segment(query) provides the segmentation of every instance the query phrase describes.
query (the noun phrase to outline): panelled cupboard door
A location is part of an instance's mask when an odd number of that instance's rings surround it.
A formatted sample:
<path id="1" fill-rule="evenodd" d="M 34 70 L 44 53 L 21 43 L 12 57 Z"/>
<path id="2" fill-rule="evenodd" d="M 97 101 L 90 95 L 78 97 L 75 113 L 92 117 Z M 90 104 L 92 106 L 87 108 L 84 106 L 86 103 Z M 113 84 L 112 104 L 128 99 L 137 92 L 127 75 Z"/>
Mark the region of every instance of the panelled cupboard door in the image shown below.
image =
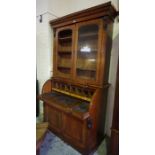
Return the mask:
<path id="1" fill-rule="evenodd" d="M 71 139 L 76 143 L 79 145 L 83 146 L 84 144 L 84 142 L 86 134 L 84 128 L 84 122 L 75 118 L 70 116 L 70 115 L 65 114 L 63 118 L 63 131 L 64 135 L 67 139 Z"/>
<path id="2" fill-rule="evenodd" d="M 62 113 L 59 111 L 53 108 L 48 107 L 48 117 L 49 127 L 53 129 L 57 132 L 61 132 L 62 126 Z"/>
<path id="3" fill-rule="evenodd" d="M 72 63 L 73 65 L 73 55 L 74 41 L 75 25 L 70 25 L 72 26 L 67 26 L 62 28 L 58 28 L 56 32 L 55 42 L 54 57 L 53 56 L 54 64 L 54 75 L 58 77 L 71 78 L 73 70 Z"/>
<path id="4" fill-rule="evenodd" d="M 100 79 L 99 80 L 100 73 L 99 69 L 101 68 L 102 70 L 104 69 L 100 66 L 101 64 L 100 58 L 101 60 L 101 51 L 102 45 L 101 47 L 102 35 L 102 29 L 103 27 L 102 20 L 98 19 L 97 20 L 93 20 L 85 22 L 77 23 L 76 26 L 76 37 L 75 56 L 75 71 L 74 75 L 77 80 L 82 82 L 82 81 L 86 83 L 98 83 Z"/>

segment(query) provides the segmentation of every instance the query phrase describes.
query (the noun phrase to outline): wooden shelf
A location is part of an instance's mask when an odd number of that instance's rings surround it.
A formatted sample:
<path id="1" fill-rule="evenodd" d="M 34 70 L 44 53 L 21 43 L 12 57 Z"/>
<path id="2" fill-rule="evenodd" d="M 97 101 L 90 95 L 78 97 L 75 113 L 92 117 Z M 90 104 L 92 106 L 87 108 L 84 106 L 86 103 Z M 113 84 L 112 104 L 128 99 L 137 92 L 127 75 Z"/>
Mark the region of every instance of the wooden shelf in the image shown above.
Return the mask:
<path id="1" fill-rule="evenodd" d="M 71 51 L 58 51 L 58 53 L 63 54 L 71 54 L 73 52 Z"/>
<path id="2" fill-rule="evenodd" d="M 63 45 L 59 44 L 58 47 L 58 51 L 71 51 L 72 49 L 72 45 L 71 44 L 66 46 L 67 45 Z"/>
<path id="3" fill-rule="evenodd" d="M 58 65 L 58 68 L 62 68 L 63 70 L 63 68 L 66 69 L 71 69 L 71 67 Z"/>
<path id="4" fill-rule="evenodd" d="M 65 37 L 57 38 L 60 40 L 71 40 L 73 38 L 70 36 Z"/>
<path id="5" fill-rule="evenodd" d="M 77 70 L 86 71 L 91 71 L 95 72 L 96 70 L 95 69 L 83 68 L 77 68 Z"/>
<path id="6" fill-rule="evenodd" d="M 60 58 L 62 59 L 58 61 L 58 67 L 60 67 L 71 68 L 72 65 L 70 59 Z"/>
<path id="7" fill-rule="evenodd" d="M 79 37 L 97 37 L 98 35 L 98 33 L 86 33 L 79 35 Z"/>
<path id="8" fill-rule="evenodd" d="M 57 66 L 57 69 L 59 73 L 64 73 L 62 74 L 66 73 L 64 74 L 70 74 L 71 72 L 71 68 L 67 66 L 59 66 L 61 65 Z"/>
<path id="9" fill-rule="evenodd" d="M 77 59 L 77 67 L 76 65 L 77 69 L 82 70 L 95 71 L 96 71 L 96 59 L 93 60 L 95 61 L 90 61 L 90 59 L 86 59 L 80 58 L 81 59 Z"/>
<path id="10" fill-rule="evenodd" d="M 78 49 L 78 54 L 90 54 L 88 55 L 92 54 L 96 54 L 98 50 L 96 49 L 91 49 L 91 52 L 83 52 L 82 50 L 82 53 L 80 49 Z"/>
<path id="11" fill-rule="evenodd" d="M 94 77 L 87 76 L 81 75 L 77 75 L 77 77 L 82 79 L 89 80 L 94 80 L 96 78 Z"/>

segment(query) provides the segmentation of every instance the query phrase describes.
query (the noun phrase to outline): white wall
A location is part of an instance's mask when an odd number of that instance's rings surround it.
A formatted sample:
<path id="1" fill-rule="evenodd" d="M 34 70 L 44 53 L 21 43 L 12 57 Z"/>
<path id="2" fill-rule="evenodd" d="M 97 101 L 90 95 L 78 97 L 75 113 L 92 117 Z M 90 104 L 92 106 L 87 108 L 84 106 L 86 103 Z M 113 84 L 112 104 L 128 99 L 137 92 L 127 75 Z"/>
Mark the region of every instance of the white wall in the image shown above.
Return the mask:
<path id="1" fill-rule="evenodd" d="M 71 2 L 72 8 L 71 6 L 72 12 L 78 11 L 92 7 L 97 5 L 102 4 L 106 2 L 109 2 L 109 0 L 71 0 Z M 117 8 L 119 7 L 117 7 L 118 5 L 118 1 L 116 0 L 111 0 L 112 4 Z"/>
<path id="2" fill-rule="evenodd" d="M 111 55 L 109 77 L 109 83 L 111 84 L 108 90 L 107 108 L 106 113 L 106 118 L 105 133 L 110 136 L 111 134 L 111 130 L 113 114 L 114 102 L 115 93 L 116 77 L 117 68 L 119 52 L 119 46 L 118 48 L 119 42 L 119 34 L 115 34 L 115 37 L 113 39 Z"/>
<path id="3" fill-rule="evenodd" d="M 48 0 L 36 0 L 36 15 L 38 15 L 45 12 L 46 10 L 47 12 L 48 4 Z"/>
<path id="4" fill-rule="evenodd" d="M 53 13 L 59 17 L 64 16 L 71 13 L 72 11 L 72 4 L 71 6 L 72 0 L 48 0 L 48 10 Z"/>
<path id="5" fill-rule="evenodd" d="M 39 87 L 41 88 L 44 82 L 51 76 L 52 66 L 52 61 L 51 57 L 53 52 L 52 35 L 52 31 L 49 25 L 49 20 L 55 19 L 56 17 L 51 15 L 50 13 L 51 13 L 59 17 L 78 11 L 98 5 L 106 2 L 110 0 L 37 0 L 37 15 L 39 15 L 43 13 L 48 11 L 49 13 L 45 14 L 43 17 L 43 23 L 39 23 L 39 17 L 35 18 L 37 19 L 36 23 L 37 29 L 37 40 L 36 44 L 37 48 L 37 75 L 39 82 Z M 114 42 L 112 51 L 111 55 L 110 74 L 109 79 L 109 83 L 111 83 L 111 85 L 109 89 L 108 100 L 107 108 L 106 121 L 106 126 L 105 130 L 106 134 L 110 135 L 110 130 L 111 126 L 113 109 L 114 105 L 115 82 L 116 78 L 116 70 L 118 59 L 118 24 L 117 19 L 114 24 L 114 28 L 113 37 Z M 112 0 L 112 4 L 117 8 L 118 8 L 118 0 Z M 41 112 L 43 112 L 42 108 L 41 107 Z"/>
<path id="6" fill-rule="evenodd" d="M 110 1 L 108 0 L 48 0 L 48 10 L 49 10 L 54 13 L 59 17 L 75 12 L 85 9 L 92 7 L 96 5 L 97 5 Z M 116 7 L 114 8 L 118 8 L 118 0 L 111 0 L 112 4 Z"/>
<path id="7" fill-rule="evenodd" d="M 51 53 L 53 45 L 52 40 L 52 31 L 49 25 L 49 20 L 55 19 L 57 17 L 53 16 L 47 12 L 48 10 L 48 0 L 37 0 L 36 15 L 36 59 L 37 65 L 36 63 L 37 69 L 37 78 L 39 81 L 39 92 L 41 92 L 41 89 L 45 81 L 50 78 L 50 77 L 52 73 L 52 66 L 53 64 L 51 60 L 52 60 L 52 53 Z M 40 16 L 38 15 L 43 14 L 44 14 L 42 19 L 43 19 L 42 23 L 39 22 Z M 40 102 L 40 112 L 43 113 L 43 109 L 42 102 Z"/>

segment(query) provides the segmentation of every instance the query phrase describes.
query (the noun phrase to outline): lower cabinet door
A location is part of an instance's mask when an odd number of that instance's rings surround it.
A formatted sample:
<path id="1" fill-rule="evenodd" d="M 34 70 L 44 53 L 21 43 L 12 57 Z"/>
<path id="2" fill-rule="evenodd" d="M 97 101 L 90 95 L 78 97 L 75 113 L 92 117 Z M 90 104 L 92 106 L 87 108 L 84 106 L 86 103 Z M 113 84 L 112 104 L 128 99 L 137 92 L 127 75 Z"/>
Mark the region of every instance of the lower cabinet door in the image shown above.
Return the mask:
<path id="1" fill-rule="evenodd" d="M 84 122 L 73 117 L 69 115 L 66 115 L 66 113 L 63 117 L 63 133 L 66 138 L 72 141 L 75 145 L 79 145 L 82 146 L 84 145 L 86 133 L 85 132 L 85 127 Z"/>
<path id="2" fill-rule="evenodd" d="M 53 129 L 57 132 L 60 132 L 62 128 L 62 113 L 58 110 L 54 108 L 49 107 L 48 110 L 48 117 L 49 127 Z"/>

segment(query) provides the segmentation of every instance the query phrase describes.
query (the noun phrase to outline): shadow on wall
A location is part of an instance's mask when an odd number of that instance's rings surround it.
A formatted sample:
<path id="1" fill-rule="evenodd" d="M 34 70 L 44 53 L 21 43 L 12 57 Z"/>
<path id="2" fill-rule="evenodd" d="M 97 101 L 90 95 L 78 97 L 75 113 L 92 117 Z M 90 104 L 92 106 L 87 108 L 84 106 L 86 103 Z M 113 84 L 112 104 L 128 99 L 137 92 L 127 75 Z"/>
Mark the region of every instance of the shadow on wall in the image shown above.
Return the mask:
<path id="1" fill-rule="evenodd" d="M 106 135 L 110 136 L 111 134 L 112 119 L 113 115 L 114 101 L 115 94 L 116 80 L 117 69 L 119 53 L 119 35 L 118 33 L 114 39 L 113 39 L 111 55 L 110 69 L 109 74 L 109 83 L 111 84 L 108 91 L 107 105 L 106 112 L 106 121 L 105 130 L 104 130 Z"/>
<path id="2" fill-rule="evenodd" d="M 106 64 L 105 68 L 105 72 L 104 74 L 106 75 L 104 79 L 104 83 L 107 83 L 109 78 L 110 67 L 111 61 L 112 43 L 113 43 L 112 39 L 113 33 L 113 23 L 109 24 L 108 26 L 109 27 L 105 26 L 105 31 L 106 31 L 108 35 L 107 36 L 106 52 L 106 57 L 105 59 L 106 63 L 104 64 Z M 102 140 L 105 136 L 105 132 L 104 134 L 105 129 L 106 117 L 107 101 L 108 93 L 108 88 L 104 90 L 103 95 L 103 101 L 101 109 L 102 109 L 101 112 L 100 125 L 99 132 L 99 136 L 101 139 L 99 140 Z"/>
<path id="3" fill-rule="evenodd" d="M 108 60 L 109 64 L 107 64 L 105 71 L 107 76 L 104 81 L 110 83 L 110 86 L 107 91 L 104 92 L 104 102 L 108 104 L 102 104 L 102 113 L 100 123 L 100 127 L 99 134 L 101 138 L 102 136 L 101 140 L 106 134 L 109 138 L 111 134 L 112 119 L 113 115 L 114 101 L 115 92 L 116 76 L 118 60 L 119 52 L 119 35 L 118 33 L 112 41 L 113 32 L 114 34 L 113 30 L 114 26 L 112 23 L 108 29 L 107 29 L 109 36 L 108 35 L 108 40 L 109 44 L 107 45 L 107 49 L 106 60 Z"/>

